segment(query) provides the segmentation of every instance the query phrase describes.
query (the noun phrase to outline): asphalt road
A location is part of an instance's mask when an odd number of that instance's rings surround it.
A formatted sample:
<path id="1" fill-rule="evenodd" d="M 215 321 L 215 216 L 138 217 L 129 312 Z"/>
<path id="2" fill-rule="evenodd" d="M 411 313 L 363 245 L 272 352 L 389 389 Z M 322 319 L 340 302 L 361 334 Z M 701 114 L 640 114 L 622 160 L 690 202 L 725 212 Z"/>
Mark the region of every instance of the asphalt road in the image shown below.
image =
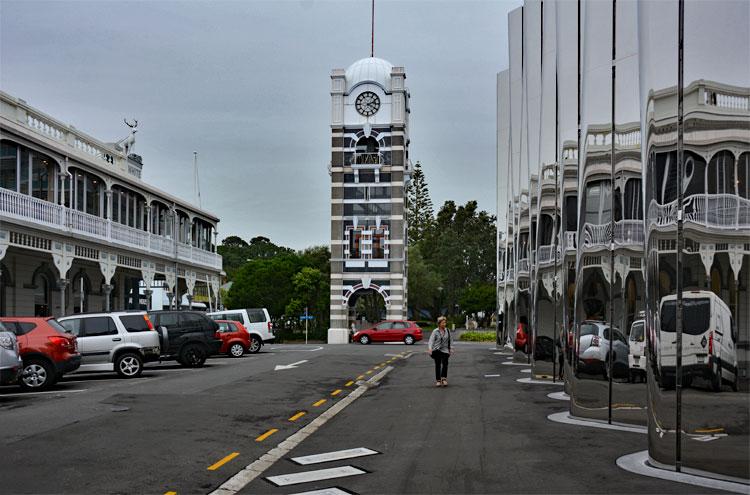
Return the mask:
<path id="1" fill-rule="evenodd" d="M 647 448 L 645 435 L 550 423 L 547 414 L 567 409 L 567 403 L 547 398 L 547 392 L 563 390 L 560 386 L 518 384 L 522 366 L 501 366 L 505 358 L 487 344 L 458 343 L 449 368 L 449 388 L 434 388 L 432 363 L 422 345 L 268 346 L 259 354 L 238 359 L 214 358 L 202 369 L 184 369 L 170 362 L 150 367 L 140 379 L 121 380 L 110 374 L 71 374 L 50 394 L 17 394 L 14 388 L 0 387 L 0 493 L 209 493 L 297 432 L 318 428 L 251 481 L 239 493 L 293 493 L 335 487 L 351 493 L 606 493 L 694 493 L 690 486 L 630 474 L 615 467 L 617 457 Z M 272 477 L 349 466 L 360 475 L 277 487 Z M 377 454 L 300 466 L 290 458 L 357 448 L 372 449 Z M 381 373 L 386 373 L 375 387 L 361 385 Z M 346 403 L 346 407 L 318 427 L 319 422 Z M 275 370 L 276 366 L 300 363 L 294 368 Z"/>

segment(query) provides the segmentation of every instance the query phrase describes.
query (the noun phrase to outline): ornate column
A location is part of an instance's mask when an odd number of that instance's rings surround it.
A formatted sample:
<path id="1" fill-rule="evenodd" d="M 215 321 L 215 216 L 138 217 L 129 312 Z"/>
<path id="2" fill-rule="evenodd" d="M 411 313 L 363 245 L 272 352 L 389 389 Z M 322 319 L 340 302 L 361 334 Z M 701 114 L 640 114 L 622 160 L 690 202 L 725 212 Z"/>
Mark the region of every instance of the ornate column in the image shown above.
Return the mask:
<path id="1" fill-rule="evenodd" d="M 74 246 L 70 244 L 53 241 L 52 244 L 52 254 L 54 264 L 58 271 L 59 276 L 58 283 L 58 287 L 60 288 L 61 300 L 61 316 L 65 316 L 66 310 L 65 292 L 69 282 L 67 278 L 67 274 L 71 267 L 74 257 Z"/>
<path id="2" fill-rule="evenodd" d="M 105 311 L 107 312 L 111 311 L 111 307 L 110 295 L 113 288 L 111 281 L 115 273 L 117 265 L 117 255 L 113 253 L 108 253 L 100 250 L 100 256 L 99 265 L 103 276 L 104 282 L 101 287 L 105 297 Z"/>

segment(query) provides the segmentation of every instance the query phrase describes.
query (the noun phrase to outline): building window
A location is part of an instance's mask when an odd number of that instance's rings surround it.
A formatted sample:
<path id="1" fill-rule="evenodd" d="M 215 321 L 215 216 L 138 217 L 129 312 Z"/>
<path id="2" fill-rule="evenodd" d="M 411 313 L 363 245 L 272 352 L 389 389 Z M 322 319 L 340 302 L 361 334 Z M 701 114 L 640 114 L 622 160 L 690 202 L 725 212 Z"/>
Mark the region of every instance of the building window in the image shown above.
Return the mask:
<path id="1" fill-rule="evenodd" d="M 626 183 L 625 187 L 624 208 L 624 219 L 637 219 L 639 220 L 643 218 L 641 190 L 641 179 L 629 179 Z"/>
<path id="2" fill-rule="evenodd" d="M 745 199 L 750 199 L 750 153 L 747 152 L 740 155 L 738 162 L 738 171 L 737 192 L 739 196 Z"/>
<path id="3" fill-rule="evenodd" d="M 734 176 L 734 157 L 732 153 L 728 151 L 721 151 L 714 156 L 709 163 L 707 170 L 707 194 L 734 194 L 735 183 Z"/>
<path id="4" fill-rule="evenodd" d="M 360 229 L 349 229 L 349 254 L 348 258 L 353 259 L 358 259 L 362 258 L 362 245 L 363 231 Z"/>
<path id="5" fill-rule="evenodd" d="M 43 317 L 50 316 L 49 299 L 50 301 L 50 283 L 46 276 L 42 274 L 40 274 L 36 277 L 34 293 L 34 309 L 36 317 Z"/>
<path id="6" fill-rule="evenodd" d="M 372 228 L 372 259 L 385 259 L 385 247 L 386 237 L 385 233 L 386 229 L 384 226 L 380 228 Z"/>
<path id="7" fill-rule="evenodd" d="M 19 149 L 16 145 L 3 141 L 0 146 L 0 187 L 15 191 L 17 190 L 17 180 L 18 158 Z"/>
<path id="8" fill-rule="evenodd" d="M 590 183 L 586 190 L 584 215 L 585 213 L 584 223 L 595 225 L 602 225 L 611 222 L 611 183 L 607 180 L 603 180 Z"/>

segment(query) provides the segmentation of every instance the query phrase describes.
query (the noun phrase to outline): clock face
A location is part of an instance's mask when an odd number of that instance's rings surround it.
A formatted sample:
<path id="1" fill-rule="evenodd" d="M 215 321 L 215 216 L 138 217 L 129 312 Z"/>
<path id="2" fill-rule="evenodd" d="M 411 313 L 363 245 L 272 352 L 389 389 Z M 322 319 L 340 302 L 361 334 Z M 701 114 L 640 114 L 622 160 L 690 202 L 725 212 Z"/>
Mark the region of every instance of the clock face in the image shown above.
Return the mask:
<path id="1" fill-rule="evenodd" d="M 372 116 L 379 110 L 380 104 L 379 98 L 374 92 L 366 91 L 358 96 L 355 103 L 356 110 L 362 115 L 366 117 Z"/>

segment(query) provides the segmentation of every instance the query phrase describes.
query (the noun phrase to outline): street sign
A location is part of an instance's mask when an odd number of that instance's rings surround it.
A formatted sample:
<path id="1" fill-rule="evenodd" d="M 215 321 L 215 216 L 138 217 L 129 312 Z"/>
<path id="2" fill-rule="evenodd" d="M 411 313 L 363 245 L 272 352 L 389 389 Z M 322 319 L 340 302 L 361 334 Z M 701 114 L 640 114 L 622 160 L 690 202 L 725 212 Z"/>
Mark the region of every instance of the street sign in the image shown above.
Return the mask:
<path id="1" fill-rule="evenodd" d="M 311 320 L 315 319 L 313 315 L 301 315 L 300 317 L 300 321 Z"/>

